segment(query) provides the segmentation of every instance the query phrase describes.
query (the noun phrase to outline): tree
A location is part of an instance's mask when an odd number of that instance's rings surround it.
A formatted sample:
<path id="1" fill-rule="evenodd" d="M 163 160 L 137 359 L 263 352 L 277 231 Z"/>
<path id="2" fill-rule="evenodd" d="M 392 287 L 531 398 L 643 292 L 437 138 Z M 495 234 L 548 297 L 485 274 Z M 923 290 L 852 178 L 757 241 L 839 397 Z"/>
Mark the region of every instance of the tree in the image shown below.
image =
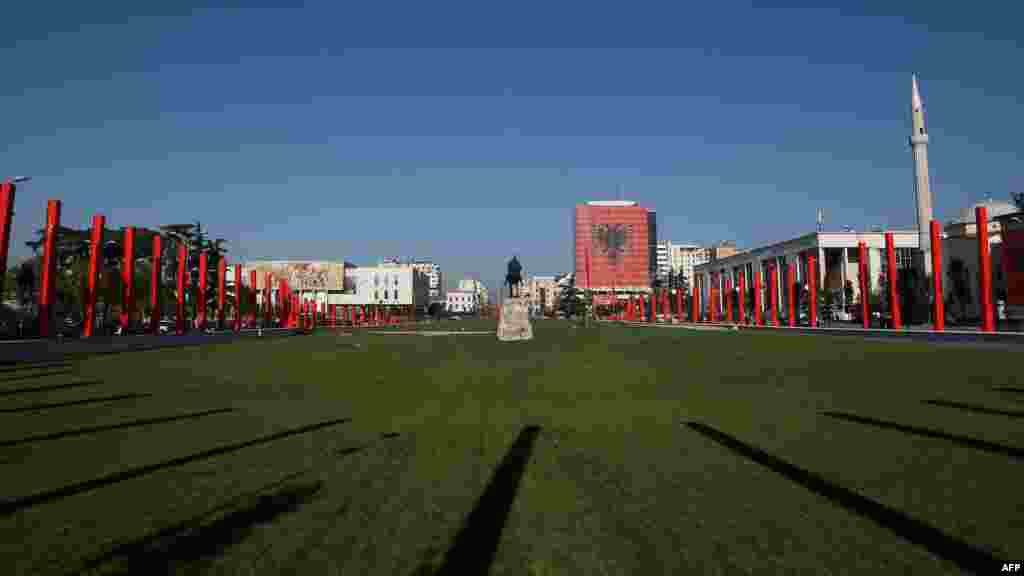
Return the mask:
<path id="1" fill-rule="evenodd" d="M 1011 197 L 1018 209 L 1024 211 L 1024 192 L 1012 192 Z"/>

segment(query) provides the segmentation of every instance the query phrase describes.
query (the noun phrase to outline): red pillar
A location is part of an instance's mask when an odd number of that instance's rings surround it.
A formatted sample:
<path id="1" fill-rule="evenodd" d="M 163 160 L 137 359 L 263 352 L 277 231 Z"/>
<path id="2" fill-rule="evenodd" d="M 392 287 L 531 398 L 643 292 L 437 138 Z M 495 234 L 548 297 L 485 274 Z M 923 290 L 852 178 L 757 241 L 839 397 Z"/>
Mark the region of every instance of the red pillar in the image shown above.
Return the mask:
<path id="1" fill-rule="evenodd" d="M 240 332 L 242 323 L 242 271 L 240 263 L 236 263 L 234 266 L 235 286 L 235 312 L 234 329 L 236 332 Z"/>
<path id="2" fill-rule="evenodd" d="M 121 272 L 122 279 L 120 324 L 125 334 L 130 325 L 131 314 L 134 302 L 134 228 L 130 226 L 124 228 L 123 241 L 123 248 Z"/>
<path id="3" fill-rule="evenodd" d="M 272 326 L 273 309 L 272 294 L 272 277 L 271 273 L 267 272 L 264 279 L 264 326 L 268 328 Z"/>
<path id="4" fill-rule="evenodd" d="M 731 278 L 727 277 L 725 281 L 726 298 L 727 320 L 729 323 L 733 323 L 733 306 L 732 295 Z"/>
<path id="5" fill-rule="evenodd" d="M 817 284 L 819 277 L 814 256 L 808 254 L 807 261 L 808 295 L 809 323 L 811 327 L 817 327 L 817 295 L 816 297 Z"/>
<path id="6" fill-rule="evenodd" d="M 761 274 L 761 270 L 759 270 L 755 273 L 754 280 L 754 315 L 755 325 L 759 326 L 763 326 L 762 309 L 762 297 Z"/>
<path id="7" fill-rule="evenodd" d="M 942 267 L 942 250 L 940 230 L 940 226 L 938 221 L 933 220 L 930 222 L 933 286 L 933 303 L 934 331 L 944 331 L 944 308 L 941 271 Z"/>
<path id="8" fill-rule="evenodd" d="M 207 252 L 201 251 L 199 258 L 199 292 L 196 304 L 197 317 L 200 330 L 205 330 L 207 321 L 207 312 L 206 307 L 207 299 L 206 295 L 207 291 L 208 257 Z"/>
<path id="9" fill-rule="evenodd" d="M 745 322 L 745 272 L 741 271 L 739 274 L 738 284 L 738 320 L 741 325 Z"/>
<path id="10" fill-rule="evenodd" d="M 150 296 L 150 305 L 151 309 L 150 322 L 150 330 L 152 334 L 158 335 L 161 317 L 160 289 L 162 253 L 162 240 L 160 234 L 153 235 L 152 246 Z"/>
<path id="11" fill-rule="evenodd" d="M 39 333 L 41 337 L 49 337 L 53 310 L 53 304 L 55 295 L 56 273 L 56 243 L 60 222 L 61 202 L 57 200 L 48 200 L 47 221 L 45 232 L 43 268 L 41 272 L 41 288 L 39 294 Z"/>
<path id="12" fill-rule="evenodd" d="M 888 277 L 888 297 L 893 326 L 894 329 L 900 329 L 902 324 L 899 297 L 897 289 L 898 272 L 896 266 L 896 259 L 893 233 L 887 232 L 885 236 Z"/>
<path id="13" fill-rule="evenodd" d="M 867 262 L 868 254 L 865 242 L 858 242 L 859 277 L 861 296 L 862 314 L 863 318 L 862 320 L 863 328 L 869 328 L 870 324 L 870 281 L 868 277 L 868 271 Z"/>
<path id="14" fill-rule="evenodd" d="M 187 271 L 186 267 L 187 253 L 185 245 L 179 241 L 178 246 L 177 294 L 176 311 L 177 316 L 176 321 L 176 333 L 179 335 L 184 334 L 185 328 L 185 308 L 184 304 L 185 296 L 185 278 Z"/>
<path id="15" fill-rule="evenodd" d="M 93 226 L 90 241 L 90 255 L 86 298 L 83 331 L 83 337 L 92 337 L 95 324 L 95 317 L 98 283 L 98 274 L 101 263 L 102 240 L 105 223 L 105 217 L 101 215 L 94 215 L 93 220 Z"/>
<path id="16" fill-rule="evenodd" d="M 258 316 L 257 283 L 257 274 L 256 270 L 250 270 L 250 277 L 251 301 L 251 308 L 250 315 L 252 323 L 255 324 L 257 320 Z"/>
<path id="17" fill-rule="evenodd" d="M 716 285 L 717 286 L 717 274 L 709 274 L 710 283 L 709 290 L 708 289 L 709 297 L 708 307 L 709 311 L 709 322 L 713 323 L 717 321 L 717 312 L 718 302 Z"/>
<path id="18" fill-rule="evenodd" d="M 793 328 L 796 324 L 795 299 L 795 264 L 791 262 L 787 267 L 787 285 L 788 307 L 788 314 L 789 326 Z"/>
<path id="19" fill-rule="evenodd" d="M 0 289 L 3 289 L 3 281 L 6 276 L 8 255 L 10 243 L 11 229 L 16 186 L 10 181 L 0 183 L 0 272 Z"/>
<path id="20" fill-rule="evenodd" d="M 988 234 L 988 225 L 987 208 L 979 205 L 976 209 L 976 226 L 978 243 L 979 265 L 979 288 L 982 322 L 982 331 L 987 332 L 993 332 L 995 328 L 993 308 L 991 278 L 991 261 Z"/>
<path id="21" fill-rule="evenodd" d="M 279 279 L 278 296 L 278 315 L 280 326 L 282 328 L 287 327 L 288 290 L 287 279 Z"/>
<path id="22" fill-rule="evenodd" d="M 773 326 L 780 326 L 778 311 L 779 300 L 778 279 L 778 273 L 779 273 L 777 264 L 773 263 L 770 269 L 770 291 L 771 322 Z"/>
<path id="23" fill-rule="evenodd" d="M 330 321 L 330 327 L 335 327 L 337 324 L 337 314 L 336 305 L 330 303 L 329 307 Z"/>
<path id="24" fill-rule="evenodd" d="M 217 313 L 217 323 L 218 329 L 224 329 L 225 311 L 226 277 L 226 268 L 227 262 L 225 257 L 221 255 L 218 261 L 218 272 L 217 276 L 218 280 Z"/>
<path id="25" fill-rule="evenodd" d="M 651 312 L 649 322 L 655 323 L 657 318 L 657 314 L 658 298 L 657 289 L 653 289 L 651 295 L 650 299 L 651 303 Z"/>

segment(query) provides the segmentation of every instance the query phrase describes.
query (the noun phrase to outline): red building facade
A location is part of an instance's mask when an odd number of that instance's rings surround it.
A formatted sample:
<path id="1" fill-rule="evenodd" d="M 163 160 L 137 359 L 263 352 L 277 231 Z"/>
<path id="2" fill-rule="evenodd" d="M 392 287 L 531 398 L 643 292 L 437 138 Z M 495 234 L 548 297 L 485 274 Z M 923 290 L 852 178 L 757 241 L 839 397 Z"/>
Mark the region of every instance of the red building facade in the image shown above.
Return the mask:
<path id="1" fill-rule="evenodd" d="M 651 287 L 652 255 L 655 233 L 653 229 L 654 213 L 632 202 L 622 201 L 608 201 L 583 203 L 575 207 L 574 224 L 576 286 L 601 291 L 617 290 L 644 291 Z M 588 281 L 588 260 L 589 264 L 589 286 Z"/>

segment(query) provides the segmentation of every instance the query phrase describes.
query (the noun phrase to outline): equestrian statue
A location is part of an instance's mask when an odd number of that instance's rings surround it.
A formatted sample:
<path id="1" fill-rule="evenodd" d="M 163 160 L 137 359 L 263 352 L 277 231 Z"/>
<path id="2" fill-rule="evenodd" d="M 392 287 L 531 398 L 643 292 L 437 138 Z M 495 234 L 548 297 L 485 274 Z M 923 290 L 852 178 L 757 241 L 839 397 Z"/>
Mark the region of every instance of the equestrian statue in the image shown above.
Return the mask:
<path id="1" fill-rule="evenodd" d="M 509 288 L 511 297 L 515 298 L 520 295 L 520 289 L 522 282 L 522 277 L 521 275 L 522 267 L 515 255 L 508 263 L 507 272 L 505 279 L 505 283 Z"/>

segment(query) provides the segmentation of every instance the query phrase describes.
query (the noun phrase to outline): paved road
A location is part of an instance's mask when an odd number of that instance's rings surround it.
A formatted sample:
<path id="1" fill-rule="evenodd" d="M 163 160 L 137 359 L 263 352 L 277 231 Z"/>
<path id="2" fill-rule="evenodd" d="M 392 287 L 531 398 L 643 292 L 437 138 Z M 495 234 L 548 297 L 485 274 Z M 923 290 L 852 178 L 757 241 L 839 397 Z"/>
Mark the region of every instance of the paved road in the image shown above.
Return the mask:
<path id="1" fill-rule="evenodd" d="M 256 338 L 261 337 L 257 330 L 244 330 L 239 333 L 225 331 L 206 335 L 196 332 L 183 335 L 160 335 L 98 336 L 88 339 L 66 339 L 62 341 L 41 339 L 0 341 L 0 364 L 12 364 L 24 362 L 37 362 L 57 360 L 71 356 L 87 356 L 174 347 L 191 346 L 231 341 L 241 338 Z M 262 331 L 262 337 L 283 337 L 307 333 L 299 330 L 277 328 Z"/>

